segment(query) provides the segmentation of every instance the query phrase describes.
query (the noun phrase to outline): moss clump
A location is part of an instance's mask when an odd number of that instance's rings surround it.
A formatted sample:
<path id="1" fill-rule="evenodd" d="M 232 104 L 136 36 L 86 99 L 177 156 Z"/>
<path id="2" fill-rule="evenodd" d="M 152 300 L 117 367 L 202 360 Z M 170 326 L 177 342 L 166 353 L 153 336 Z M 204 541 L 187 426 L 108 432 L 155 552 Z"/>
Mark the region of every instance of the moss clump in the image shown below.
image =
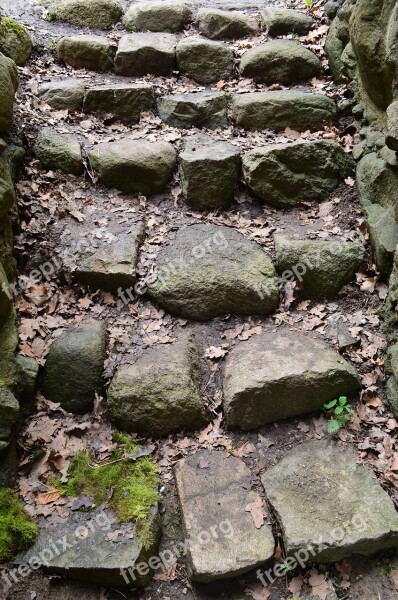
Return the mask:
<path id="1" fill-rule="evenodd" d="M 114 441 L 120 445 L 113 453 L 110 459 L 96 465 L 92 464 L 89 450 L 80 451 L 72 460 L 68 473 L 69 478 L 66 484 L 56 483 L 62 494 L 69 496 L 77 496 L 81 493 L 93 497 L 96 505 L 100 505 L 103 501 L 108 501 L 109 507 L 114 511 L 119 522 L 136 522 L 138 532 L 146 545 L 151 543 L 147 520 L 150 510 L 160 497 L 157 491 L 159 483 L 158 467 L 149 456 L 133 461 L 123 455 L 135 453 L 140 448 L 129 437 L 122 434 L 115 434 Z M 110 499 L 110 490 L 114 490 Z"/>
<path id="2" fill-rule="evenodd" d="M 12 19 L 5 17 L 0 16 L 0 36 L 4 32 L 13 33 L 17 37 L 18 37 L 23 41 L 26 35 L 26 31 L 24 27 L 19 24 Z"/>
<path id="3" fill-rule="evenodd" d="M 9 559 L 18 552 L 26 549 L 35 541 L 38 532 L 38 528 L 25 511 L 18 498 L 17 494 L 11 490 L 6 488 L 0 490 L 0 562 Z"/>

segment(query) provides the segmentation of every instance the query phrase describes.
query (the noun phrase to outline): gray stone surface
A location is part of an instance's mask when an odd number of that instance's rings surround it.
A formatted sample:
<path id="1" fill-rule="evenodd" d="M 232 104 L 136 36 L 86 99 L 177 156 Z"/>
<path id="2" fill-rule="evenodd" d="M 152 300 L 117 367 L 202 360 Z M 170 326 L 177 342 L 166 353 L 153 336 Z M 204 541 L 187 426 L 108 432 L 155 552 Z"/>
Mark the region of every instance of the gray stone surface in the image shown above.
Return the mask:
<path id="1" fill-rule="evenodd" d="M 284 85 L 288 85 L 293 82 L 297 81 L 306 80 L 321 74 L 321 63 L 315 54 L 298 42 L 289 40 L 274 40 L 253 47 L 245 52 L 241 58 L 240 69 L 240 73 L 242 77 L 252 78 L 257 82 L 269 84 L 278 83 Z"/>
<path id="2" fill-rule="evenodd" d="M 230 428 L 248 430 L 257 428 L 265 424 L 320 410 L 325 403 L 341 395 L 348 395 L 359 390 L 360 386 L 358 375 L 352 366 L 328 346 L 314 337 L 297 332 L 280 329 L 275 332 L 264 332 L 239 345 L 230 352 L 226 360 L 224 378 L 224 410 L 227 423 Z"/>
<path id="3" fill-rule="evenodd" d="M 90 245 L 82 250 L 76 262 L 76 268 L 73 274 L 76 281 L 88 285 L 92 288 L 116 292 L 121 288 L 125 290 L 131 288 L 136 282 L 136 271 L 139 249 L 144 239 L 145 233 L 145 227 L 142 221 L 129 223 L 128 229 L 113 236 L 113 241 L 109 244 L 102 240 L 98 247 L 94 248 Z"/>
<path id="4" fill-rule="evenodd" d="M 386 389 L 389 408 L 396 419 L 398 415 L 398 344 L 396 343 L 389 347 L 386 356 L 386 369 L 390 376 L 387 381 Z"/>
<path id="5" fill-rule="evenodd" d="M 158 76 L 165 76 L 170 74 L 175 65 L 175 50 L 177 43 L 177 36 L 167 33 L 133 33 L 123 36 L 120 40 L 115 59 L 115 69 L 118 74 L 125 76 L 144 76 L 150 74 Z"/>
<path id="6" fill-rule="evenodd" d="M 10 311 L 11 307 L 11 298 L 9 298 L 9 294 L 6 294 L 4 290 L 3 291 L 3 286 L 7 286 L 4 288 L 9 291 L 9 284 L 7 276 L 0 261 L 0 324 L 1 324 Z"/>
<path id="7" fill-rule="evenodd" d="M 53 402 L 59 402 L 64 409 L 73 413 L 85 413 L 92 409 L 96 393 L 100 395 L 103 391 L 102 373 L 106 354 L 106 326 L 104 322 L 89 319 L 77 325 L 73 325 L 64 332 L 51 345 L 45 364 L 43 384 L 43 392 L 46 398 Z"/>
<path id="8" fill-rule="evenodd" d="M 15 194 L 13 186 L 6 181 L 0 177 L 0 218 L 4 217 L 9 210 L 10 210 L 13 205 L 15 201 Z"/>
<path id="9" fill-rule="evenodd" d="M 228 38 L 235 39 L 249 37 L 259 32 L 259 26 L 256 19 L 242 12 L 232 11 L 225 11 L 217 9 L 205 8 L 198 11 L 196 20 L 198 28 L 201 34 L 213 40 Z"/>
<path id="10" fill-rule="evenodd" d="M 387 112 L 387 124 L 386 145 L 391 149 L 398 152 L 398 100 L 389 105 Z"/>
<path id="11" fill-rule="evenodd" d="M 273 262 L 257 244 L 249 240 L 237 231 L 227 227 L 210 225 L 194 225 L 180 229 L 169 245 L 161 248 L 157 260 L 157 280 L 147 288 L 149 296 L 172 313 L 192 320 L 205 321 L 215 317 L 231 313 L 245 315 L 268 314 L 277 308 L 279 301 L 279 293 Z"/>
<path id="12" fill-rule="evenodd" d="M 14 60 L 16 64 L 23 65 L 27 62 L 31 54 L 33 46 L 31 36 L 26 28 L 12 19 L 2 16 L 0 22 L 0 52 Z"/>
<path id="13" fill-rule="evenodd" d="M 98 144 L 88 154 L 91 165 L 105 184 L 109 187 L 113 187 L 129 193 L 138 192 L 149 195 L 159 193 L 165 189 L 172 175 L 176 162 L 176 153 L 172 145 L 164 141 L 150 142 L 143 140 L 132 140 L 126 139 L 121 141 Z"/>
<path id="14" fill-rule="evenodd" d="M 39 85 L 38 94 L 42 100 L 43 100 L 53 108 L 59 110 L 81 110 L 83 105 L 83 101 L 86 90 L 86 83 L 79 79 L 69 79 L 53 81 Z"/>
<path id="15" fill-rule="evenodd" d="M 78 175 L 83 172 L 83 164 L 80 144 L 76 137 L 66 134 L 59 134 L 53 129 L 49 127 L 40 130 L 37 136 L 34 148 L 35 155 L 46 168 L 53 169 L 59 169 L 67 173 Z"/>
<path id="16" fill-rule="evenodd" d="M 7 445 L 9 444 L 10 438 L 16 427 L 20 414 L 19 403 L 10 390 L 6 388 L 0 387 L 0 448 L 4 451 L 5 447 L 1 442 L 3 442 Z"/>
<path id="17" fill-rule="evenodd" d="M 151 570 L 143 576 L 136 567 L 140 563 L 147 563 L 152 556 L 157 556 L 161 532 L 161 525 L 158 507 L 154 505 L 148 517 L 148 530 L 152 535 L 152 541 L 146 549 L 134 525 L 131 531 L 116 543 L 109 539 L 109 535 L 121 529 L 121 525 L 116 523 L 114 515 L 106 509 L 102 514 L 98 511 L 71 515 L 64 522 L 47 528 L 42 528 L 35 544 L 24 554 L 18 556 L 15 562 L 26 564 L 34 557 L 39 557 L 44 550 L 44 557 L 48 559 L 41 565 L 44 572 L 104 586 L 127 588 L 126 579 L 137 588 L 142 588 L 149 584 L 153 574 Z M 48 550 L 57 539 L 62 550 L 61 540 L 66 540 L 68 547 L 57 554 L 53 552 L 50 558 Z M 120 572 L 124 568 L 125 578 Z M 89 598 L 84 590 L 84 598 Z M 126 571 L 131 568 L 132 575 Z M 83 535 L 86 530 L 89 535 Z M 50 595 L 53 599 L 53 590 Z"/>
<path id="18" fill-rule="evenodd" d="M 302 13 L 295 10 L 283 8 L 269 7 L 262 11 L 261 15 L 263 23 L 266 25 L 270 36 L 280 36 L 290 34 L 295 34 L 301 36 L 307 35 L 311 28 L 314 22 L 312 18 L 309 14 Z"/>
<path id="19" fill-rule="evenodd" d="M 251 476 L 250 470 L 241 459 L 232 456 L 223 451 L 202 451 L 178 462 L 175 468 L 177 487 L 181 506 L 185 536 L 188 543 L 188 560 L 191 580 L 204 583 L 235 576 L 253 569 L 272 558 L 275 544 L 271 527 L 267 520 L 260 528 L 256 528 L 247 506 L 253 503 L 262 503 L 258 492 L 251 490 L 247 483 Z"/>
<path id="20" fill-rule="evenodd" d="M 186 202 L 197 210 L 215 210 L 219 208 L 225 208 L 230 205 L 234 198 L 234 193 L 239 179 L 241 162 L 240 155 L 240 148 L 227 142 L 216 141 L 209 136 L 201 134 L 184 138 L 182 149 L 179 155 L 179 168 L 182 194 Z"/>
<path id="21" fill-rule="evenodd" d="M 112 381 L 108 394 L 108 407 L 112 421 L 122 430 L 133 432 L 146 436 L 165 436 L 183 430 L 192 430 L 200 427 L 206 423 L 206 416 L 199 392 L 199 357 L 194 334 L 191 330 L 180 330 L 177 335 L 177 341 L 171 345 L 162 346 L 144 351 L 134 364 L 121 365 Z"/>
<path id="22" fill-rule="evenodd" d="M 384 208 L 377 204 L 373 204 L 364 209 L 367 227 L 377 267 L 384 276 L 388 277 L 391 272 L 393 265 L 394 254 L 398 243 L 398 226 L 396 222 L 393 208 Z"/>
<path id="23" fill-rule="evenodd" d="M 256 148 L 246 153 L 243 158 L 243 170 L 245 182 L 257 197 L 278 207 L 292 207 L 301 201 L 314 199 L 320 200 L 326 197 L 350 172 L 353 165 L 351 160 L 337 141 L 331 140 L 318 140 L 310 142 L 303 142 L 299 141 L 287 144 L 277 144 Z"/>
<path id="24" fill-rule="evenodd" d="M 342 56 L 346 43 L 341 40 L 339 36 L 339 27 L 338 18 L 331 24 L 325 43 L 325 52 L 329 63 L 329 67 L 335 81 L 338 82 L 343 82 L 343 76 L 342 72 L 343 66 Z"/>
<path id="25" fill-rule="evenodd" d="M 361 243 L 318 240 L 298 240 L 289 238 L 285 235 L 280 234 L 274 236 L 276 255 L 276 260 L 279 273 L 290 281 L 294 280 L 299 281 L 305 295 L 312 298 L 319 298 L 323 297 L 330 298 L 336 297 L 338 293 L 344 285 L 353 281 L 358 270 L 365 257 L 365 248 Z M 285 277 L 290 270 L 289 278 Z"/>
<path id="26" fill-rule="evenodd" d="M 16 358 L 18 377 L 18 396 L 24 400 L 33 400 L 37 387 L 39 371 L 39 364 L 35 358 L 22 355 L 23 354 L 18 354 Z"/>
<path id="27" fill-rule="evenodd" d="M 119 20 L 122 14 L 121 3 L 117 0 L 59 0 L 58 2 L 54 2 L 50 11 L 50 17 L 56 20 L 63 21 L 79 27 L 87 27 L 93 29 L 109 30 Z"/>
<path id="28" fill-rule="evenodd" d="M 18 86 L 18 78 L 17 67 L 13 60 L 9 58 L 0 52 L 0 87 L 1 91 L 0 104 L 0 133 L 3 133 L 11 127 L 13 120 L 13 106 L 15 94 Z"/>
<path id="29" fill-rule="evenodd" d="M 160 118 L 165 122 L 173 127 L 186 128 L 196 127 L 214 129 L 228 127 L 227 110 L 228 102 L 226 93 L 220 92 L 210 92 L 206 91 L 183 94 L 175 94 L 159 97 L 157 101 L 157 106 Z"/>
<path id="30" fill-rule="evenodd" d="M 356 176 L 357 189 L 361 206 L 366 211 L 371 205 L 377 204 L 387 209 L 391 207 L 396 217 L 398 217 L 398 205 L 394 200 L 396 191 L 398 187 L 398 171 L 389 165 L 382 159 L 378 157 L 377 153 L 372 152 L 364 156 L 357 165 Z"/>
<path id="31" fill-rule="evenodd" d="M 178 1 L 161 0 L 161 1 L 156 0 L 132 4 L 126 13 L 123 19 L 123 23 L 126 29 L 133 31 L 142 31 L 163 32 L 176 33 L 182 30 L 191 18 L 191 11 L 186 3 Z"/>
<path id="32" fill-rule="evenodd" d="M 139 120 L 141 112 L 151 111 L 154 103 L 153 88 L 152 84 L 142 83 L 134 84 L 112 84 L 93 86 L 88 89 L 84 99 L 83 108 L 84 112 L 99 112 L 111 114 L 117 117 L 128 119 L 134 121 Z"/>
<path id="33" fill-rule="evenodd" d="M 232 105 L 232 117 L 236 124 L 242 128 L 255 130 L 266 129 L 283 130 L 287 127 L 301 131 L 308 129 L 314 129 L 325 123 L 333 122 L 336 118 L 336 104 L 332 99 L 318 94 L 287 90 L 283 91 L 255 92 L 244 94 L 234 94 Z"/>
<path id="34" fill-rule="evenodd" d="M 84 68 L 100 72 L 113 70 L 113 66 L 116 49 L 114 43 L 104 37 L 89 35 L 77 35 L 75 36 L 68 36 L 61 39 L 58 43 L 56 49 L 59 60 L 75 68 Z"/>
<path id="35" fill-rule="evenodd" d="M 178 69 L 184 74 L 200 83 L 208 84 L 222 80 L 228 79 L 232 76 L 234 67 L 234 55 L 231 48 L 219 42 L 197 37 L 189 37 L 180 41 L 176 49 Z"/>
<path id="36" fill-rule="evenodd" d="M 287 555 L 292 555 L 296 552 L 311 547 L 315 555 L 311 557 L 311 561 L 321 563 L 338 561 L 352 554 L 370 555 L 380 551 L 398 546 L 398 516 L 393 503 L 387 492 L 382 489 L 375 476 L 367 467 L 357 464 L 357 456 L 350 450 L 343 450 L 318 442 L 312 442 L 294 448 L 278 463 L 266 471 L 261 477 L 266 493 L 281 526 Z"/>

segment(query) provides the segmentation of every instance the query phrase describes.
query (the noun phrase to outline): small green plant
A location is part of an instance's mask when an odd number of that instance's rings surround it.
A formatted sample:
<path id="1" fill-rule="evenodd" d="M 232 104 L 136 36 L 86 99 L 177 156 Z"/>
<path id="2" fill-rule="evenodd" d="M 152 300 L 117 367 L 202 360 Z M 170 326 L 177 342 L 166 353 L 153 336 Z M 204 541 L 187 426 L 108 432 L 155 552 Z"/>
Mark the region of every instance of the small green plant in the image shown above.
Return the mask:
<path id="1" fill-rule="evenodd" d="M 136 460 L 129 458 L 140 448 L 132 439 L 125 435 L 118 433 L 113 436 L 118 446 L 109 459 L 94 465 L 88 450 L 79 451 L 72 460 L 68 472 L 68 482 L 64 484 L 58 480 L 53 482 L 63 495 L 76 497 L 81 493 L 94 498 L 96 506 L 108 500 L 109 506 L 115 513 L 119 522 L 136 522 L 138 532 L 142 540 L 147 547 L 151 544 L 151 532 L 149 531 L 147 518 L 150 510 L 159 498 L 158 488 L 160 483 L 158 469 L 156 465 L 150 456 L 144 456 Z"/>
<path id="2" fill-rule="evenodd" d="M 49 40 L 48 43 L 49 48 L 52 49 L 55 47 L 55 44 L 53 40 Z"/>
<path id="3" fill-rule="evenodd" d="M 314 7 L 314 3 L 313 0 L 305 0 L 305 2 L 308 8 L 312 9 Z"/>
<path id="4" fill-rule="evenodd" d="M 352 415 L 352 408 L 348 401 L 347 397 L 342 396 L 337 399 L 331 401 L 323 406 L 324 410 L 330 413 L 331 418 L 327 425 L 327 431 L 332 434 L 337 433 L 341 428 L 345 427 L 350 420 Z"/>
<path id="5" fill-rule="evenodd" d="M 25 511 L 22 505 L 19 501 L 18 496 L 14 491 L 5 488 L 0 490 L 0 561 L 8 560 L 13 556 L 20 551 L 25 550 L 34 542 L 37 536 L 38 530 L 37 526 Z"/>

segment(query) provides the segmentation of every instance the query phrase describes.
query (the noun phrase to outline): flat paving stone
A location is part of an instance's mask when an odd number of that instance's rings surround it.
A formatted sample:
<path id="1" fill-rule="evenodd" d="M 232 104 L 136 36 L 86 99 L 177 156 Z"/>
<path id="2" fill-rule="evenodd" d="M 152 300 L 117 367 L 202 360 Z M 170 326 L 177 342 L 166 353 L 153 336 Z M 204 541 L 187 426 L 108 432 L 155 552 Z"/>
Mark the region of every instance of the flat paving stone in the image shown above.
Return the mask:
<path id="1" fill-rule="evenodd" d="M 277 308 L 279 301 L 279 292 L 273 263 L 259 245 L 251 241 L 234 229 L 222 226 L 200 224 L 181 228 L 169 245 L 162 247 L 157 258 L 156 267 L 157 278 L 148 288 L 149 296 L 172 314 L 199 321 L 205 321 L 215 317 L 231 313 L 243 315 L 268 314 Z"/>
<path id="2" fill-rule="evenodd" d="M 134 121 L 139 120 L 141 113 L 149 111 L 153 108 L 154 100 L 153 86 L 149 84 L 115 84 L 94 86 L 89 88 L 84 98 L 83 108 L 84 112 L 99 112 L 111 114 L 117 117 L 128 119 Z"/>
<path id="3" fill-rule="evenodd" d="M 250 430 L 275 421 L 290 418 L 320 410 L 324 404 L 337 397 L 354 393 L 360 389 L 359 377 L 355 369 L 342 357 L 323 342 L 310 335 L 279 329 L 275 332 L 265 332 L 256 336 L 232 349 L 226 359 L 224 375 L 224 409 L 227 425 L 232 429 Z"/>
<path id="4" fill-rule="evenodd" d="M 116 53 L 115 66 L 116 73 L 125 76 L 144 76 L 149 74 L 159 76 L 165 76 L 169 75 L 175 66 L 177 37 L 168 33 L 134 33 L 123 36 L 121 39 Z"/>
<path id="5" fill-rule="evenodd" d="M 186 540 L 188 547 L 188 558 L 191 580 L 204 583 L 236 576 L 253 569 L 272 558 L 275 544 L 271 527 L 267 521 L 257 529 L 247 506 L 256 503 L 262 504 L 258 493 L 250 490 L 250 472 L 243 461 L 222 451 L 203 451 L 178 462 L 175 468 L 177 486 L 181 507 Z"/>
<path id="6" fill-rule="evenodd" d="M 373 472 L 367 467 L 357 463 L 357 455 L 349 449 L 343 450 L 328 444 L 317 441 L 294 447 L 287 455 L 274 466 L 266 470 L 261 477 L 265 491 L 281 527 L 285 549 L 288 556 L 307 550 L 309 562 L 325 563 L 338 561 L 353 554 L 369 555 L 398 546 L 398 514 L 389 495 L 379 484 Z"/>
<path id="7" fill-rule="evenodd" d="M 287 127 L 301 131 L 308 129 L 314 129 L 325 123 L 335 122 L 337 112 L 336 105 L 334 101 L 326 96 L 308 92 L 287 90 L 283 91 L 253 92 L 245 94 L 234 94 L 232 101 L 232 117 L 235 123 L 240 127 L 251 130 L 271 129 L 276 131 L 283 130 Z"/>
<path id="8" fill-rule="evenodd" d="M 157 101 L 157 106 L 160 118 L 170 126 L 188 129 L 192 127 L 214 129 L 228 127 L 228 121 L 227 114 L 228 102 L 227 95 L 222 92 L 196 92 L 185 94 L 175 94 L 159 97 Z"/>

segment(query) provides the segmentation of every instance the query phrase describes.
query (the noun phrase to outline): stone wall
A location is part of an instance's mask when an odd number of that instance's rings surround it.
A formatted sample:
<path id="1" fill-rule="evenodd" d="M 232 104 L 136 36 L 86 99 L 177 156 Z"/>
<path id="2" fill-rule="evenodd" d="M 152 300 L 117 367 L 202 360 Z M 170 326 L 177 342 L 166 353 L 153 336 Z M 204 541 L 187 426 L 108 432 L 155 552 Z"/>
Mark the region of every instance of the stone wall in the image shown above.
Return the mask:
<path id="1" fill-rule="evenodd" d="M 390 377 L 387 387 L 389 403 L 394 413 L 398 415 L 398 202 L 398 8 L 396 0 L 331 0 L 325 5 L 332 22 L 325 48 L 335 79 L 339 81 L 350 78 L 349 88 L 353 96 L 352 112 L 357 119 L 362 140 L 353 149 L 354 158 L 358 161 L 356 178 L 360 202 L 365 216 L 376 263 L 379 270 L 389 284 L 389 290 L 384 309 L 385 330 L 390 343 L 386 361 Z"/>

